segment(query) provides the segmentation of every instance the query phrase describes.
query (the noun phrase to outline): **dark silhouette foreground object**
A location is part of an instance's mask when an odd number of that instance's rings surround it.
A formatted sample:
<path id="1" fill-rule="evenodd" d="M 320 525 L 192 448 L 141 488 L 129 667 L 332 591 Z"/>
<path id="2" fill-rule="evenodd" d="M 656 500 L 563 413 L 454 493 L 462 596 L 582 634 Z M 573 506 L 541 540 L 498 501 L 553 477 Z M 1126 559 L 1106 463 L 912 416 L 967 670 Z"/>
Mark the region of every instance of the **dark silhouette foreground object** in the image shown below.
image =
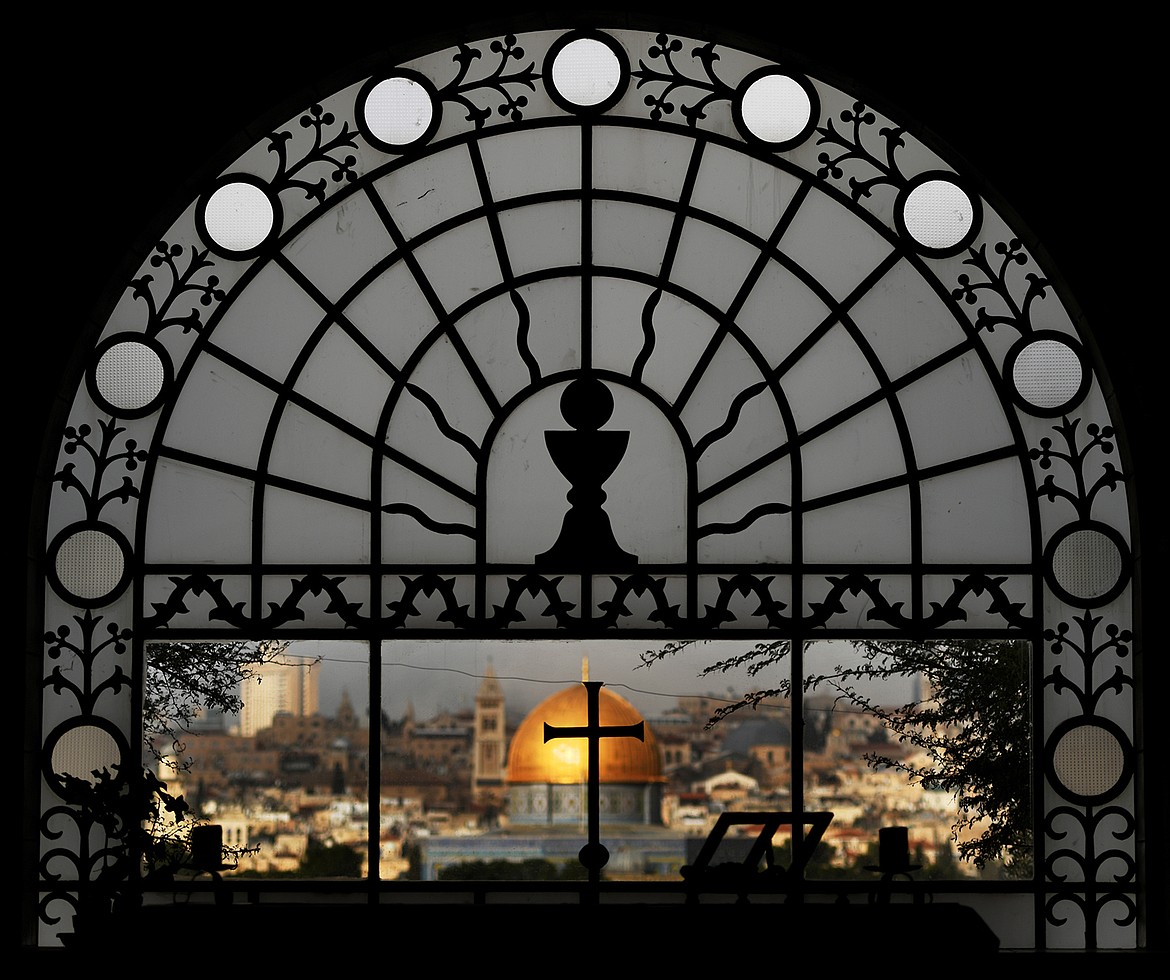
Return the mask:
<path id="1" fill-rule="evenodd" d="M 587 720 L 585 726 L 554 726 L 544 723 L 544 743 L 561 738 L 586 738 L 588 742 L 588 818 L 589 838 L 578 857 L 589 873 L 590 884 L 597 885 L 600 880 L 600 870 L 608 862 L 609 852 L 600 841 L 600 739 L 606 737 L 631 737 L 644 741 L 644 722 L 623 726 L 600 726 L 599 692 L 604 682 L 583 680 L 587 693 Z"/>
<path id="2" fill-rule="evenodd" d="M 564 518 L 559 536 L 552 548 L 536 557 L 537 565 L 585 571 L 603 570 L 620 571 L 636 567 L 639 558 L 619 547 L 609 517 L 602 506 L 608 496 L 602 487 L 616 469 L 627 450 L 630 432 L 621 430 L 599 431 L 612 415 L 614 407 L 613 395 L 601 380 L 588 376 L 575 379 L 564 390 L 560 403 L 562 416 L 574 429 L 546 431 L 545 441 L 553 462 L 571 486 L 566 497 L 571 506 Z"/>
<path id="3" fill-rule="evenodd" d="M 693 864 L 682 868 L 681 873 L 688 886 L 688 903 L 695 904 L 701 891 L 733 891 L 739 895 L 739 902 L 747 903 L 748 892 L 778 890 L 793 893 L 793 885 L 803 880 L 804 871 L 833 816 L 831 812 L 823 811 L 798 814 L 788 811 L 743 811 L 722 813 L 706 839 Z M 747 854 L 740 861 L 712 864 L 730 827 L 747 825 L 760 828 Z M 772 839 L 781 826 L 793 826 L 792 861 L 787 868 L 776 864 Z"/>

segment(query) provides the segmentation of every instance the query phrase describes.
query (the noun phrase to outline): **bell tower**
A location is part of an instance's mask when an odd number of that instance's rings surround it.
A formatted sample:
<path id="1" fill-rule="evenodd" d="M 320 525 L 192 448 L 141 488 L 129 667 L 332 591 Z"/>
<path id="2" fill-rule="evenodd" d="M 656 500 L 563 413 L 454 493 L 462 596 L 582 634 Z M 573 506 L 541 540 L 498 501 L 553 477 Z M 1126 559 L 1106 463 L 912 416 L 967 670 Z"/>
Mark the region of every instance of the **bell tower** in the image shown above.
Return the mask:
<path id="1" fill-rule="evenodd" d="M 472 787 L 473 800 L 478 804 L 502 804 L 503 797 L 506 739 L 505 708 L 503 692 L 489 660 L 475 700 L 475 736 Z"/>

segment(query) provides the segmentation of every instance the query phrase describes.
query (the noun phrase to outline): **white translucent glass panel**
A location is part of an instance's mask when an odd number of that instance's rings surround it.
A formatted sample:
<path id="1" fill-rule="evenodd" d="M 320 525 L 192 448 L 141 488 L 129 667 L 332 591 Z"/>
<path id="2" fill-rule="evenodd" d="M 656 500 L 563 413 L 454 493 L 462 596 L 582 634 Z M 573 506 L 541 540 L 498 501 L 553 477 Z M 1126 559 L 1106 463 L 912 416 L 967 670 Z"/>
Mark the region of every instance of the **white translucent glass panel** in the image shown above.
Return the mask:
<path id="1" fill-rule="evenodd" d="M 360 329 L 378 351 L 395 367 L 403 366 L 437 323 L 437 315 L 425 296 L 408 264 L 400 259 L 383 271 L 344 308 L 345 318 Z"/>
<path id="2" fill-rule="evenodd" d="M 307 340 L 324 317 L 322 309 L 275 262 L 262 265 L 254 279 L 244 288 L 231 304 L 221 308 L 223 313 L 212 336 L 213 342 L 275 379 L 284 380 Z"/>
<path id="3" fill-rule="evenodd" d="M 564 386 L 558 385 L 536 393 L 518 406 L 504 422 L 491 447 L 486 481 L 486 525 L 487 557 L 489 561 L 532 562 L 535 556 L 551 548 L 557 539 L 568 504 L 565 496 L 570 486 L 551 459 L 543 435 L 550 427 L 569 429 L 568 423 L 554 424 L 560 419 L 559 402 Z"/>
<path id="4" fill-rule="evenodd" d="M 581 207 L 579 202 L 554 202 L 546 204 L 506 210 L 500 214 L 500 223 L 512 272 L 516 277 L 540 270 L 561 267 L 579 266 L 581 261 Z"/>
<path id="5" fill-rule="evenodd" d="M 492 417 L 472 379 L 449 341 L 444 338 L 428 350 L 396 403 L 386 434 L 387 444 L 471 491 L 475 485 L 475 460 L 472 453 L 482 442 Z"/>
<path id="6" fill-rule="evenodd" d="M 619 202 L 597 201 L 592 208 L 593 224 L 592 233 L 594 266 L 603 269 L 633 270 L 655 276 L 660 273 L 666 245 L 674 217 L 664 210 Z"/>
<path id="7" fill-rule="evenodd" d="M 401 394 L 390 421 L 386 436 L 387 446 L 419 462 L 427 468 L 470 492 L 475 489 L 476 463 L 467 444 L 450 438 L 444 433 L 426 401 L 408 389 Z M 459 392 L 465 398 L 467 392 Z"/>
<path id="8" fill-rule="evenodd" d="M 574 127 L 543 129 L 509 133 L 484 139 L 479 145 L 492 197 L 498 204 L 514 198 L 550 191 L 573 191 L 577 195 L 581 186 L 581 145 L 580 128 Z"/>
<path id="9" fill-rule="evenodd" d="M 763 381 L 759 368 L 740 344 L 725 337 L 700 378 L 682 413 L 682 421 L 694 443 L 732 421 L 733 404 L 740 395 Z M 699 486 L 703 487 L 750 462 L 759 455 L 781 445 L 787 437 L 772 392 L 762 392 L 753 398 L 759 405 L 745 403 L 743 408 L 748 408 L 747 418 L 752 424 L 750 431 L 745 427 L 735 438 L 718 440 L 699 458 L 697 468 Z M 743 451 L 749 444 L 751 448 L 745 456 Z"/>
<path id="10" fill-rule="evenodd" d="M 400 231 L 409 239 L 444 221 L 481 206 L 483 202 L 476 182 L 467 146 L 456 146 L 415 159 L 408 166 L 400 167 L 374 183 L 374 191 L 380 197 Z"/>
<path id="11" fill-rule="evenodd" d="M 368 512 L 269 486 L 265 491 L 263 511 L 263 539 L 261 560 L 268 562 L 318 563 L 322 562 L 369 563 L 370 517 Z"/>
<path id="12" fill-rule="evenodd" d="M 717 321 L 703 311 L 679 297 L 664 291 L 651 313 L 656 341 L 654 349 L 643 369 L 642 382 L 671 403 L 675 400 L 718 326 Z M 610 348 L 609 338 L 618 331 L 619 324 L 615 321 L 612 329 L 596 335 L 600 347 L 599 356 L 608 357 Z M 599 294 L 605 288 L 605 280 L 595 280 L 595 322 L 600 323 L 598 311 L 609 309 Z"/>
<path id="13" fill-rule="evenodd" d="M 874 288 L 865 293 L 850 309 L 850 317 L 876 352 L 889 377 L 895 380 L 963 341 L 965 335 L 941 297 L 906 260 L 897 263 Z"/>
<path id="14" fill-rule="evenodd" d="M 566 496 L 571 487 L 549 456 L 544 436 L 548 430 L 570 430 L 568 423 L 556 424 L 553 420 L 560 418 L 559 400 L 565 386 L 557 385 L 539 392 L 521 404 L 506 421 L 492 445 L 487 474 L 487 537 L 489 561 L 529 561 L 555 544 L 569 506 Z M 609 497 L 604 504 L 618 545 L 643 561 L 679 561 L 685 557 L 685 472 L 681 448 L 666 418 L 642 396 L 620 385 L 609 385 L 615 404 L 613 415 L 601 431 L 629 431 L 629 444 L 614 472 L 602 487 Z"/>
<path id="15" fill-rule="evenodd" d="M 793 412 L 798 430 L 802 432 L 853 405 L 862 397 L 876 390 L 878 386 L 873 370 L 850 334 L 839 324 L 830 328 L 795 364 L 781 379 L 781 386 Z"/>
<path id="16" fill-rule="evenodd" d="M 349 335 L 337 326 L 332 326 L 314 348 L 296 382 L 295 391 L 365 432 L 373 434 L 376 430 L 392 380 Z"/>
<path id="17" fill-rule="evenodd" d="M 787 433 L 785 423 L 776 400 L 770 389 L 765 388 L 733 404 L 730 400 L 724 404 L 728 414 L 718 429 L 703 433 L 692 433 L 701 439 L 718 436 L 704 445 L 697 467 L 699 486 L 707 486 L 749 464 L 762 455 L 784 445 Z"/>
<path id="18" fill-rule="evenodd" d="M 530 315 L 529 303 L 521 301 L 520 309 L 510 292 L 493 298 L 470 309 L 456 324 L 456 331 L 499 403 L 506 402 L 530 382 L 529 368 L 522 359 L 518 345 L 518 334 L 523 317 Z M 552 284 L 543 283 L 538 288 L 546 293 Z M 522 291 L 526 296 L 531 292 L 527 288 Z M 567 296 L 572 290 L 565 289 Z"/>
<path id="19" fill-rule="evenodd" d="M 393 241 L 369 199 L 361 193 L 347 196 L 336 206 L 323 212 L 285 247 L 285 253 L 327 298 L 336 301 L 363 275 L 376 263 L 393 250 Z"/>
<path id="20" fill-rule="evenodd" d="M 470 562 L 476 560 L 474 539 L 463 532 L 476 526 L 475 506 L 454 496 L 423 477 L 392 461 L 383 463 L 383 478 L 380 505 L 391 509 L 380 517 L 383 561 L 391 562 Z"/>
<path id="21" fill-rule="evenodd" d="M 709 144 L 705 149 L 691 198 L 692 206 L 728 219 L 736 225 L 764 239 L 769 237 L 786 211 L 799 184 L 798 179 L 765 161 L 754 158 L 719 145 Z"/>
<path id="22" fill-rule="evenodd" d="M 535 360 L 542 375 L 575 369 L 581 365 L 581 279 L 574 277 L 538 281 L 517 291 L 527 311 L 528 318 L 527 349 Z M 516 332 L 510 330 L 506 337 L 498 338 L 501 344 L 516 345 Z"/>
<path id="23" fill-rule="evenodd" d="M 152 484 L 145 539 L 146 549 L 145 560 L 149 562 L 242 562 L 251 560 L 252 497 L 254 488 L 251 481 L 163 458 L 158 460 Z"/>
<path id="24" fill-rule="evenodd" d="M 699 506 L 698 511 L 699 531 L 704 535 L 698 540 L 697 555 L 699 562 L 733 562 L 746 564 L 789 561 L 792 557 L 792 519 L 789 513 L 770 506 L 774 504 L 790 505 L 792 500 L 791 460 L 783 459 L 765 467 Z M 763 506 L 768 512 L 759 512 L 758 519 L 739 529 L 732 528 Z"/>
<path id="25" fill-rule="evenodd" d="M 803 520 L 803 550 L 805 562 L 841 562 L 871 565 L 877 563 L 906 562 L 911 559 L 911 509 L 908 490 L 898 488 L 838 504 L 806 511 Z"/>
<path id="26" fill-rule="evenodd" d="M 720 310 L 728 310 L 759 257 L 759 248 L 704 222 L 688 219 L 684 224 L 671 274 L 672 281 L 693 291 Z"/>
<path id="27" fill-rule="evenodd" d="M 870 225 L 825 194 L 814 190 L 805 201 L 780 242 L 780 249 L 790 256 L 837 299 L 843 299 L 890 253 L 891 247 Z"/>
<path id="28" fill-rule="evenodd" d="M 803 496 L 806 501 L 906 474 L 907 468 L 902 444 L 889 405 L 882 401 L 803 445 L 800 450 Z"/>
<path id="29" fill-rule="evenodd" d="M 1002 408 L 981 363 L 974 354 L 967 354 L 948 363 L 900 391 L 897 397 L 907 419 L 916 463 L 920 468 L 1012 445 L 1013 439 Z"/>
<path id="30" fill-rule="evenodd" d="M 673 202 L 679 200 L 694 145 L 693 140 L 664 132 L 650 132 L 601 125 L 593 128 L 593 185 L 596 190 L 614 189 L 649 195 Z"/>
<path id="31" fill-rule="evenodd" d="M 593 363 L 595 367 L 612 370 L 629 375 L 646 344 L 643 321 L 647 305 L 655 291 L 654 287 L 640 282 L 596 276 L 592 283 Z M 650 318 L 655 332 L 656 350 L 670 345 L 660 333 L 655 309 Z"/>
<path id="32" fill-rule="evenodd" d="M 793 273 L 773 260 L 766 264 L 736 317 L 736 323 L 759 349 L 771 367 L 780 365 L 810 333 L 826 319 L 830 312 L 824 301 Z"/>
<path id="33" fill-rule="evenodd" d="M 923 539 L 923 559 L 928 562 L 954 561 L 971 562 L 1030 561 L 1032 557 L 1027 497 L 1018 460 L 1008 459 L 925 480 L 921 483 Z"/>
<path id="34" fill-rule="evenodd" d="M 369 497 L 372 449 L 326 422 L 293 404 L 285 408 L 277 425 L 268 467 L 271 474 L 309 485 L 350 495 L 365 500 Z"/>
<path id="35" fill-rule="evenodd" d="M 481 291 L 501 282 L 502 274 L 487 222 L 481 219 L 461 226 L 418 247 L 415 253 L 429 284 L 435 291 L 444 310 L 450 314 Z"/>
<path id="36" fill-rule="evenodd" d="M 167 446 L 219 460 L 253 468 L 257 463 L 266 425 L 276 397 L 274 392 L 206 353 L 194 366 L 182 388 L 163 440 Z"/>

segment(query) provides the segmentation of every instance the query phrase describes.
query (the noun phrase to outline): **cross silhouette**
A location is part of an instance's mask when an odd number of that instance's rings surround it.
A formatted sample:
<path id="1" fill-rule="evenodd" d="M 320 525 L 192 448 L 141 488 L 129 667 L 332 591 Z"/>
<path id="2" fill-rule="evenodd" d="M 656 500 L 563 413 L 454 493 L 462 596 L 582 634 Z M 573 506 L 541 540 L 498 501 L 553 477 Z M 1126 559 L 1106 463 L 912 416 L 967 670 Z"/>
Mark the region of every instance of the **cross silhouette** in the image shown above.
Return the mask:
<path id="1" fill-rule="evenodd" d="M 583 680 L 587 693 L 587 721 L 585 726 L 554 726 L 544 723 L 544 742 L 564 738 L 586 738 L 588 742 L 588 811 L 589 837 L 578 858 L 588 871 L 590 883 L 596 886 L 600 880 L 600 871 L 609 860 L 609 852 L 599 841 L 600 805 L 600 739 L 607 737 L 633 737 L 644 742 L 644 722 L 622 726 L 600 726 L 599 692 L 604 682 Z"/>

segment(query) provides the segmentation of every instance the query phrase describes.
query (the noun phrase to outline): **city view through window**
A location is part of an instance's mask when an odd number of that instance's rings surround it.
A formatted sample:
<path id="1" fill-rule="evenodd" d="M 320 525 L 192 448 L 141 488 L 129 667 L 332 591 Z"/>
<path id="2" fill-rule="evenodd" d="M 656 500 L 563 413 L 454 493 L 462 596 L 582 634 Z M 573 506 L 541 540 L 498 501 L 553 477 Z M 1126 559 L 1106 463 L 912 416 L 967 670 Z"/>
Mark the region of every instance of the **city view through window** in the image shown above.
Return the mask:
<path id="1" fill-rule="evenodd" d="M 381 880 L 584 877 L 577 855 L 586 833 L 585 739 L 543 740 L 542 727 L 585 724 L 584 677 L 602 682 L 601 725 L 645 721 L 645 737 L 601 739 L 601 837 L 611 853 L 606 880 L 678 880 L 722 812 L 829 811 L 833 818 L 806 871 L 807 877 L 873 879 L 880 827 L 904 826 L 916 878 L 1030 877 L 1030 655 L 1025 644 L 992 641 L 919 644 L 822 642 L 805 645 L 797 666 L 787 643 L 699 642 L 650 647 L 643 641 L 433 641 L 383 643 L 379 702 L 371 713 L 369 648 L 362 642 L 306 641 L 252 645 L 163 644 L 150 647 L 145 764 L 190 806 L 193 818 L 220 826 L 237 875 L 357 878 L 376 874 Z M 727 839 L 725 855 L 734 858 L 760 830 L 745 824 Z M 793 725 L 792 671 L 796 674 L 803 726 Z M 791 829 L 784 825 L 772 840 L 779 856 L 787 852 Z M 190 681 L 193 662 L 204 665 L 197 684 Z"/>

